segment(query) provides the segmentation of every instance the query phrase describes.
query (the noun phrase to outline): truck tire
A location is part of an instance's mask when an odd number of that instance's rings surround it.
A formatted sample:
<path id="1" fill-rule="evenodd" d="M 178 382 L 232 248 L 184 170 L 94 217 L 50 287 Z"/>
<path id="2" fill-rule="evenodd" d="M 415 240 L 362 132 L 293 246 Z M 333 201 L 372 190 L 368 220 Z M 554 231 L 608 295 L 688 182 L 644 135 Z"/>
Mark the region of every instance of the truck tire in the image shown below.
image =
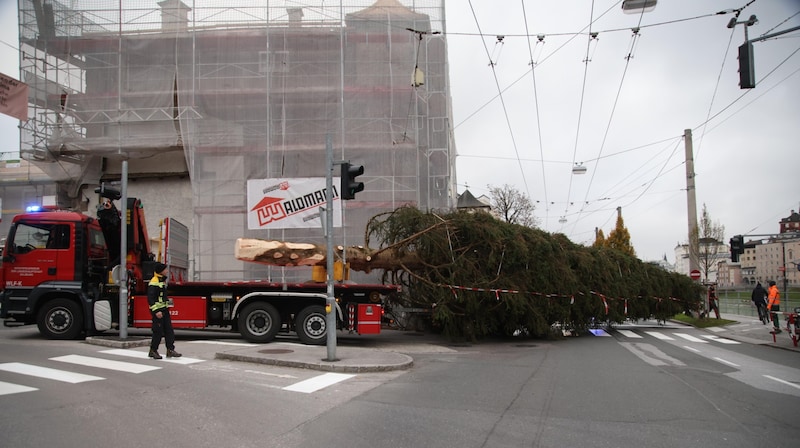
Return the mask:
<path id="1" fill-rule="evenodd" d="M 327 341 L 327 318 L 324 306 L 316 305 L 312 305 L 303 309 L 297 314 L 295 326 L 298 337 L 302 343 L 310 345 L 324 345 Z"/>
<path id="2" fill-rule="evenodd" d="M 83 315 L 80 306 L 75 302 L 68 299 L 60 298 L 46 302 L 39 311 L 37 318 L 38 329 L 42 335 L 49 339 L 60 340 L 65 340 L 76 339 L 81 333 L 83 329 Z"/>
<path id="3" fill-rule="evenodd" d="M 268 303 L 262 302 L 254 302 L 245 306 L 239 315 L 238 322 L 238 327 L 241 335 L 247 340 L 251 342 L 262 343 L 270 342 L 276 335 L 280 329 L 281 325 L 280 314 L 274 306 Z"/>

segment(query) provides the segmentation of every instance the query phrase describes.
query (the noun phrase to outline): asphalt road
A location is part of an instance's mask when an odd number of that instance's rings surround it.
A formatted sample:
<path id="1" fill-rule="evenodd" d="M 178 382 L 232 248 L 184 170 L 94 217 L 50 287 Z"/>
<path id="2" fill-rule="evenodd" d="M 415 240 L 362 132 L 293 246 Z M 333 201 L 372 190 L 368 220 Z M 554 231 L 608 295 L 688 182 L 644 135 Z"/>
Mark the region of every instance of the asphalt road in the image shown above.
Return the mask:
<path id="1" fill-rule="evenodd" d="M 217 351 L 245 341 L 213 334 L 182 336 L 178 346 L 185 356 L 173 362 L 146 359 L 146 348 L 123 350 L 96 346 L 77 341 L 46 341 L 32 327 L 0 329 L 0 429 L 4 446 L 36 446 L 309 447 L 571 447 L 587 445 L 595 447 L 767 447 L 795 445 L 800 436 L 800 353 L 736 342 L 691 328 L 618 327 L 612 331 L 554 341 L 521 340 L 458 344 L 428 338 L 403 349 L 415 359 L 410 370 L 347 375 L 214 359 Z"/>

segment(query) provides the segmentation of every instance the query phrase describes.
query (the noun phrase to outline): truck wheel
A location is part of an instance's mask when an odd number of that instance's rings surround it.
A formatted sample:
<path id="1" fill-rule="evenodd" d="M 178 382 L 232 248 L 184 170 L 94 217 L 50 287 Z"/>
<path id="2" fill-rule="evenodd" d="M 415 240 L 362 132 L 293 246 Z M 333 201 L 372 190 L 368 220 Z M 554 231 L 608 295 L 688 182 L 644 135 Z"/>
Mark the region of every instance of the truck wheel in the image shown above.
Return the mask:
<path id="1" fill-rule="evenodd" d="M 297 315 L 295 325 L 298 337 L 302 343 L 312 345 L 324 345 L 327 341 L 327 320 L 325 307 L 317 305 L 312 305 L 301 310 Z"/>
<path id="2" fill-rule="evenodd" d="M 245 306 L 239 315 L 238 322 L 238 327 L 241 335 L 247 340 L 251 342 L 263 343 L 271 341 L 276 335 L 280 329 L 281 325 L 280 315 L 275 307 L 269 303 L 259 302 L 255 302 Z"/>
<path id="3" fill-rule="evenodd" d="M 42 335 L 49 339 L 64 340 L 75 339 L 81 334 L 83 325 L 83 316 L 79 305 L 71 300 L 65 299 L 56 299 L 45 303 L 38 313 L 37 320 L 38 329 Z"/>

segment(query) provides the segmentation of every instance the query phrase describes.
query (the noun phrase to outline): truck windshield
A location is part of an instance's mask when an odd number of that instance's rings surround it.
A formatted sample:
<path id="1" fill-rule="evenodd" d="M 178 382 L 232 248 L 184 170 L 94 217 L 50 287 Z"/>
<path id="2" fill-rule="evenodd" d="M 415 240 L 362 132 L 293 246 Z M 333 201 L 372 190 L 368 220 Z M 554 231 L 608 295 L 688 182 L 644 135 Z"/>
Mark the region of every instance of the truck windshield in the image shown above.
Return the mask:
<path id="1" fill-rule="evenodd" d="M 51 249 L 65 249 L 69 248 L 69 226 L 56 224 L 38 223 L 34 225 L 26 223 L 18 223 L 16 227 L 10 247 L 14 249 L 14 253 L 26 253 L 33 250 L 46 248 Z"/>

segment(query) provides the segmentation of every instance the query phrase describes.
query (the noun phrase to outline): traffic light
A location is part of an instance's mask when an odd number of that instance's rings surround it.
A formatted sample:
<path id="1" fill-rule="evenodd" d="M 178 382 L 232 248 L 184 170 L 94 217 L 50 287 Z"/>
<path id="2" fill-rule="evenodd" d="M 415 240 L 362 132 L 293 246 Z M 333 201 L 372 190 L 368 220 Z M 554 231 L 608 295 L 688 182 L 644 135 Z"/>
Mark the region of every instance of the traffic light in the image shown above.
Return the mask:
<path id="1" fill-rule="evenodd" d="M 341 197 L 345 200 L 354 199 L 356 193 L 364 190 L 364 183 L 356 181 L 356 177 L 364 173 L 364 168 L 360 165 L 351 165 L 349 162 L 341 163 Z"/>
<path id="2" fill-rule="evenodd" d="M 740 89 L 750 89 L 755 87 L 754 61 L 753 52 L 753 46 L 751 42 L 746 42 L 738 47 L 739 75 L 740 82 L 739 83 Z"/>
<path id="3" fill-rule="evenodd" d="M 735 235 L 730 239 L 731 255 L 731 259 L 734 263 L 739 261 L 739 255 L 744 254 L 744 239 L 742 235 Z"/>

